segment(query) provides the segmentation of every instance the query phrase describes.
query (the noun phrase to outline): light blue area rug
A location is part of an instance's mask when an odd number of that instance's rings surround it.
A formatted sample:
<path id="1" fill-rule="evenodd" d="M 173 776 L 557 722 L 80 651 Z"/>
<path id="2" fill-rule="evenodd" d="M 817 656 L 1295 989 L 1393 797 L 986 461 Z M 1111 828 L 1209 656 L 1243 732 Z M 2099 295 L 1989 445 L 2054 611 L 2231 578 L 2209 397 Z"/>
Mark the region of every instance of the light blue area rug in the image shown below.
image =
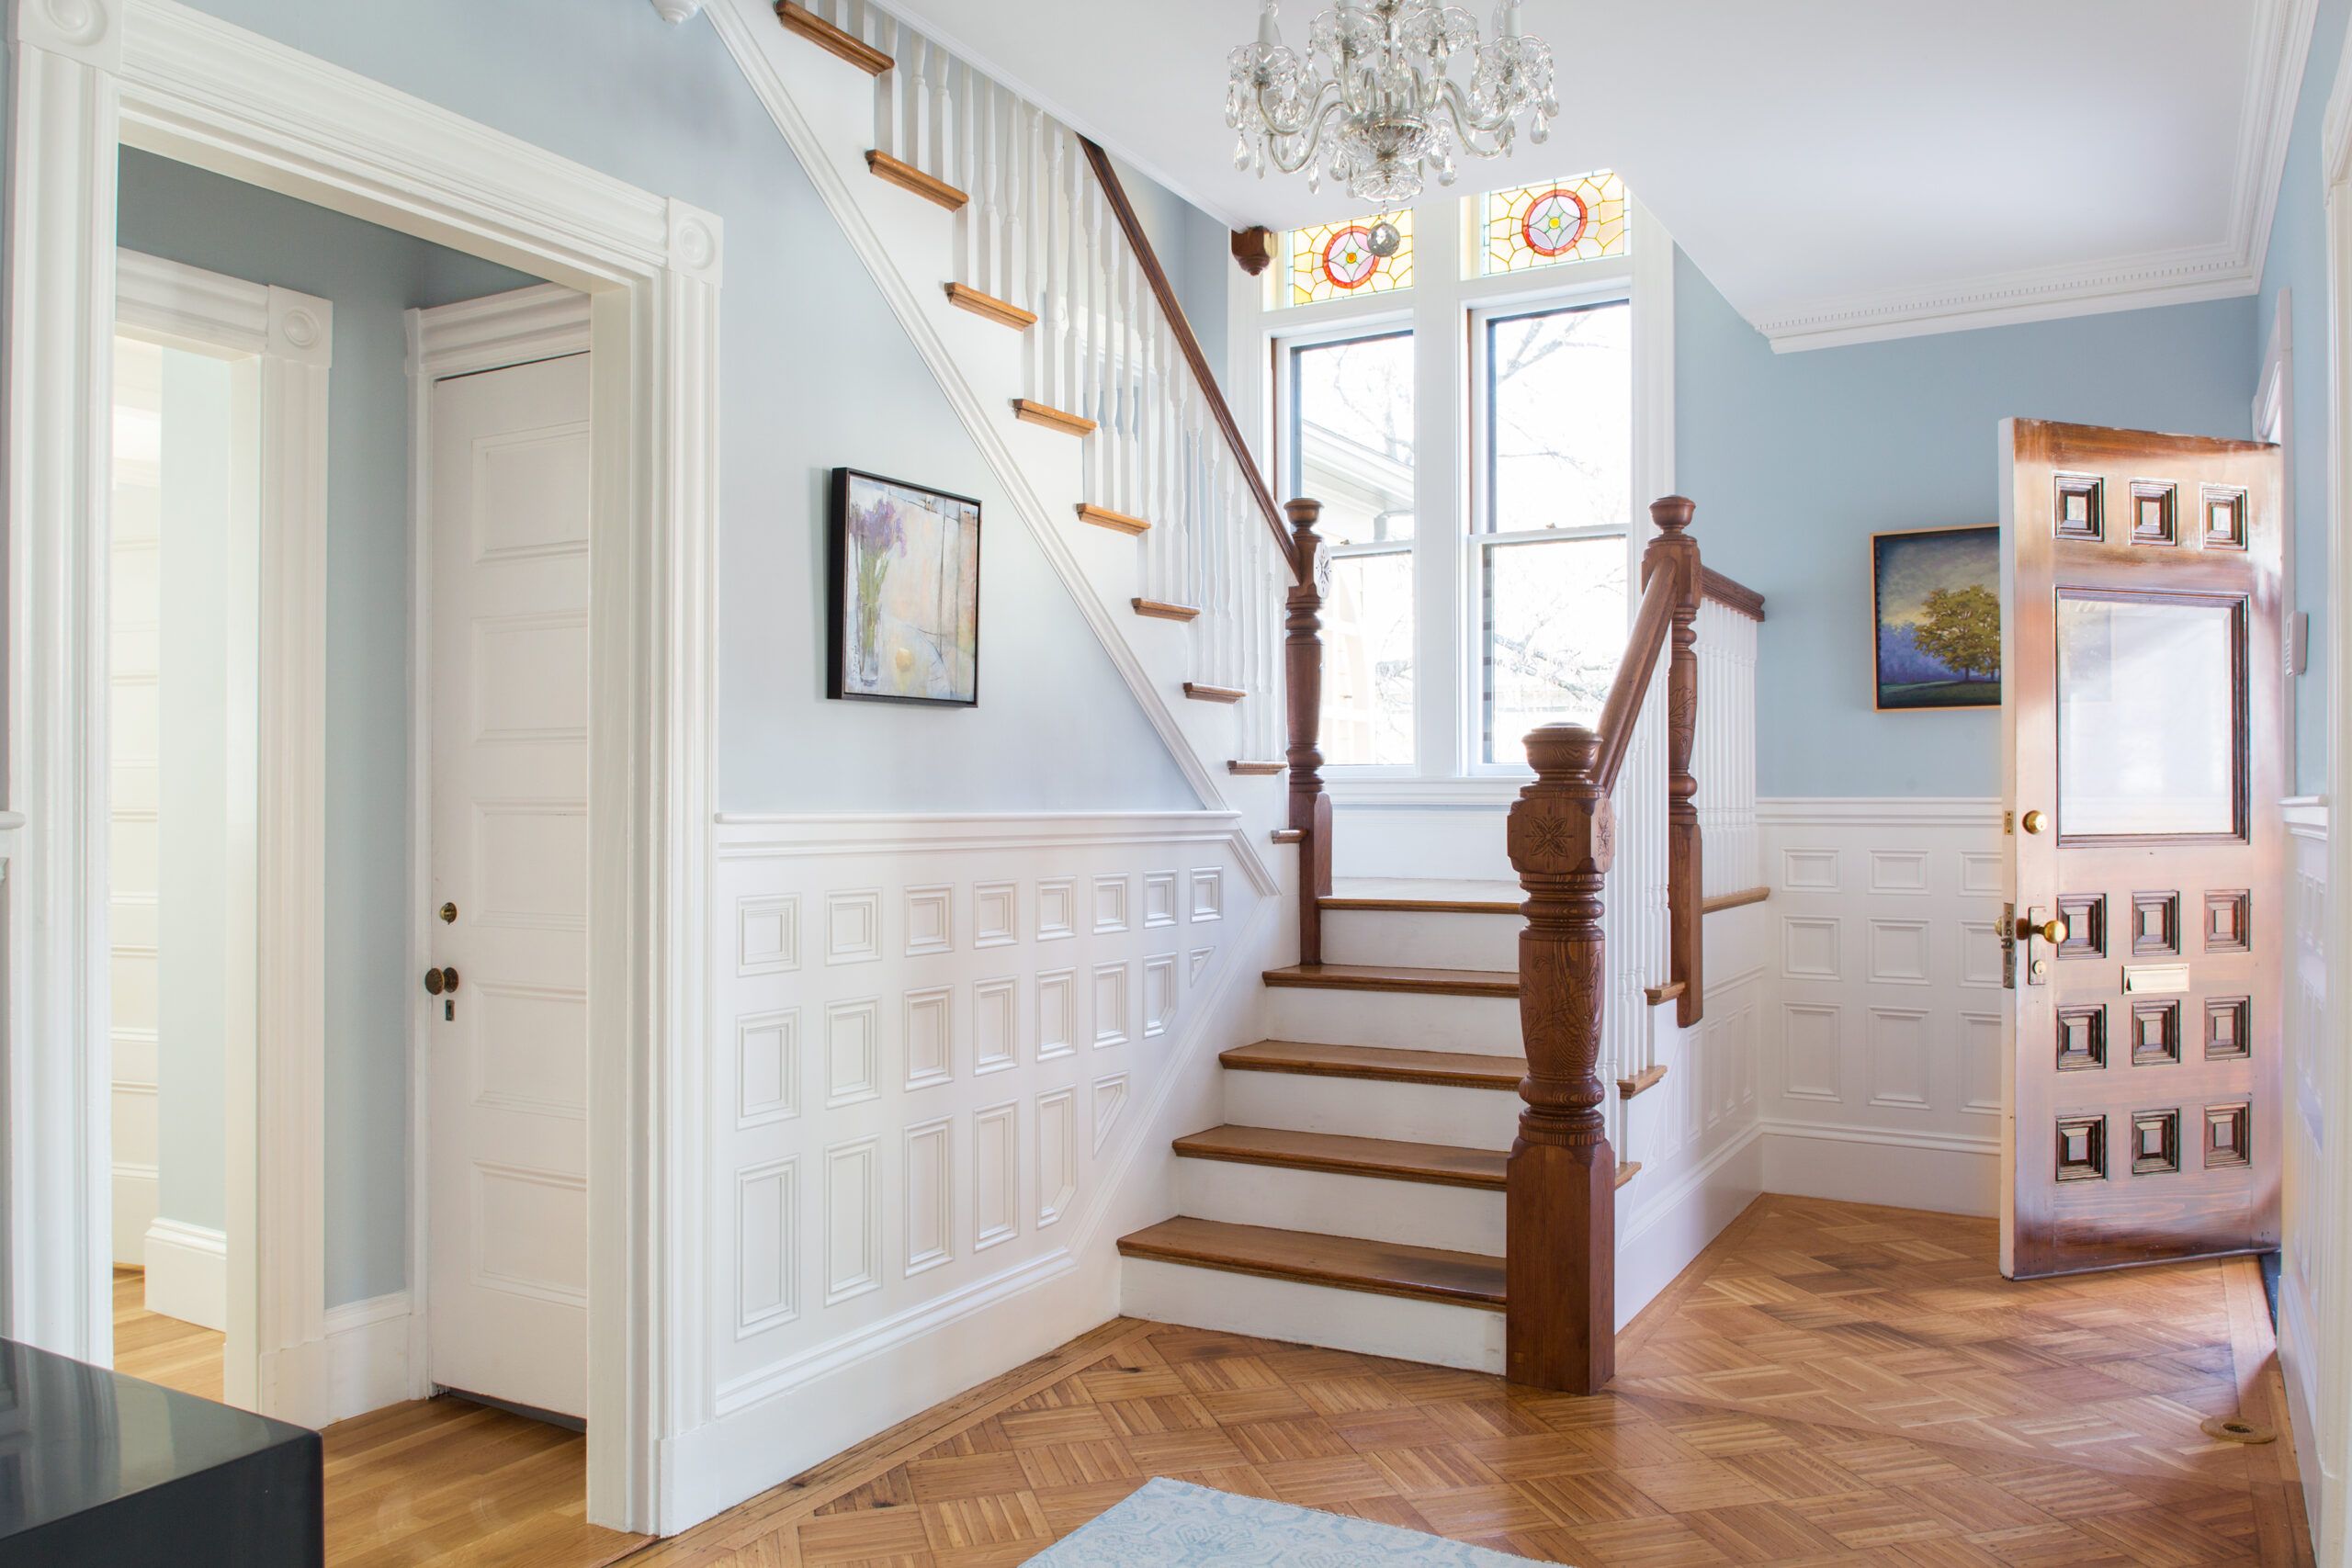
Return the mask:
<path id="1" fill-rule="evenodd" d="M 1023 1568 L 1527 1568 L 1532 1560 L 1374 1522 L 1156 1478 L 1114 1507 L 1028 1562 Z"/>

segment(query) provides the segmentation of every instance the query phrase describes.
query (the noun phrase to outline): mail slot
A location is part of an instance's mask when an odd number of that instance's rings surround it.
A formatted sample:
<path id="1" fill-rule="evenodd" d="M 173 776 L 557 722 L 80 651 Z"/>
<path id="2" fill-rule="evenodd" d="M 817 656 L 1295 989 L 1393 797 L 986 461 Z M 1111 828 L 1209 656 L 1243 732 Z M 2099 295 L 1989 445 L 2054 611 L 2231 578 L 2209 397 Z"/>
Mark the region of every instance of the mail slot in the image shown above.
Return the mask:
<path id="1" fill-rule="evenodd" d="M 2123 991 L 2127 994 L 2180 994 L 2189 990 L 2189 972 L 2188 964 L 2128 965 L 2123 968 Z"/>

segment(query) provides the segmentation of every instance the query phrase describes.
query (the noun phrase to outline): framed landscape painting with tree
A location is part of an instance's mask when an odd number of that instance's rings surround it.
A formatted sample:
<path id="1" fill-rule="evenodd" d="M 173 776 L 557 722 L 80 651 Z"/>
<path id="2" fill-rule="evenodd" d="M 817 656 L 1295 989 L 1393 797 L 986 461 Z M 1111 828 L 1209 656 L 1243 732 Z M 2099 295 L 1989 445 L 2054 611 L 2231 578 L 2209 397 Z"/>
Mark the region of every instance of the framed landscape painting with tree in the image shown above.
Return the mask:
<path id="1" fill-rule="evenodd" d="M 1875 534 L 1873 541 L 1876 709 L 1882 711 L 1997 707 L 2001 702 L 2000 539 L 1997 525 Z"/>

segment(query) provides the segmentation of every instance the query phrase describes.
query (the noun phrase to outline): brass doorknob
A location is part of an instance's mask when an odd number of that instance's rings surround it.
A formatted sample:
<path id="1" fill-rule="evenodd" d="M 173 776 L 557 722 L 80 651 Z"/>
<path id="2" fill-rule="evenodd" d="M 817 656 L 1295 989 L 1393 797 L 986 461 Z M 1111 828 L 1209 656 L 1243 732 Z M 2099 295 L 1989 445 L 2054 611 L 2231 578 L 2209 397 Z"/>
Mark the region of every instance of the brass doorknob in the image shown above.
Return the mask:
<path id="1" fill-rule="evenodd" d="M 459 987 L 459 976 L 458 971 L 452 966 L 440 968 L 428 968 L 424 977 L 424 987 L 428 994 L 438 997 L 446 993 L 454 993 Z"/>
<path id="2" fill-rule="evenodd" d="M 2069 927 L 2063 918 L 2052 918 L 2037 925 L 2030 918 L 2020 918 L 2018 922 L 2018 936 L 2021 939 L 2029 939 L 2037 935 L 2052 947 L 2062 946 L 2069 937 Z"/>
<path id="3" fill-rule="evenodd" d="M 2048 824 L 2048 819 L 2045 813 L 2038 809 L 2025 811 L 2021 820 L 2021 824 L 2025 832 L 2030 835 L 2038 835 L 2044 831 Z"/>

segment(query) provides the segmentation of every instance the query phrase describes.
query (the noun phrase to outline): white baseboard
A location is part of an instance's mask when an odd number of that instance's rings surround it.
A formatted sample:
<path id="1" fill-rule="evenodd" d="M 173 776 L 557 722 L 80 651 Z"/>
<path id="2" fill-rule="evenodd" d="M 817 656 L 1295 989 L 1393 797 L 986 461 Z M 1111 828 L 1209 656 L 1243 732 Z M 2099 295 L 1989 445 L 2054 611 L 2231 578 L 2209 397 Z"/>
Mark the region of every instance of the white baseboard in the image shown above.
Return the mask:
<path id="1" fill-rule="evenodd" d="M 259 1369 L 262 1408 L 273 1417 L 317 1428 L 426 1393 L 410 1295 L 401 1292 L 329 1309 L 324 1315 L 324 1332 L 321 1338 L 262 1355 Z"/>
<path id="2" fill-rule="evenodd" d="M 1905 1134 L 1874 1128 L 1767 1120 L 1760 1124 L 1763 1190 L 1777 1193 L 1988 1217 L 1997 1213 L 1999 1144 L 1997 1137 L 1972 1138 L 1945 1134 Z"/>
<path id="3" fill-rule="evenodd" d="M 2319 1424 L 2320 1407 L 2317 1371 L 2323 1360 L 2314 1342 L 2307 1300 L 2291 1277 L 2282 1280 L 2278 1295 L 2278 1349 L 2308 1523 L 2314 1543 L 2324 1542 L 2322 1516 L 2324 1500 L 2337 1495 L 2325 1461 L 2331 1450 Z"/>
<path id="4" fill-rule="evenodd" d="M 226 1330 L 228 1318 L 227 1239 L 224 1232 L 159 1217 L 150 1224 L 144 1232 L 145 1302 L 148 1311 L 218 1331 Z"/>
<path id="5" fill-rule="evenodd" d="M 1752 1126 L 1627 1213 L 1621 1202 L 1616 1269 L 1617 1321 L 1621 1332 L 1763 1190 L 1765 1164 L 1758 1128 Z M 1633 1192 L 1650 1173 L 1645 1170 L 1625 1190 Z"/>
<path id="6" fill-rule="evenodd" d="M 159 1184 L 156 1167 L 117 1162 L 112 1166 L 113 1239 L 113 1262 L 120 1267 L 145 1268 L 146 1234 L 157 1218 Z"/>

